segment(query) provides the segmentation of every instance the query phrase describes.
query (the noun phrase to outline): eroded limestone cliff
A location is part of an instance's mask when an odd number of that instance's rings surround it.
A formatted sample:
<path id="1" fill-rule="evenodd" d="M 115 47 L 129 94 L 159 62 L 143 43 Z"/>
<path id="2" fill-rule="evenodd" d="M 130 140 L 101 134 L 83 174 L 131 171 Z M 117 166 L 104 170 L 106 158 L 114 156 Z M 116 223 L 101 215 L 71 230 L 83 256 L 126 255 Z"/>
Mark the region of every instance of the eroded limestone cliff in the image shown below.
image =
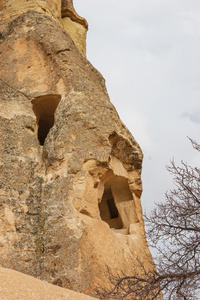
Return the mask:
<path id="1" fill-rule="evenodd" d="M 61 19 L 61 1 L 40 1 L 24 1 L 19 9 L 18 5 L 20 1 L 5 0 L 1 5 L 2 19 L 0 23 L 0 110 L 1 149 L 0 160 L 1 175 L 0 214 L 0 265 L 31 275 L 63 287 L 93 295 L 97 285 L 108 287 L 107 269 L 114 274 L 132 274 L 137 271 L 137 256 L 149 267 L 147 260 L 149 252 L 145 237 L 140 198 L 142 191 L 141 175 L 143 154 L 139 146 L 119 117 L 107 94 L 103 77 L 89 62 L 83 54 L 82 48 L 76 46 Z M 76 26 L 83 26 L 79 32 L 85 42 L 84 37 L 87 30 L 84 25 L 70 19 Z M 46 5 L 44 9 L 41 5 Z"/>

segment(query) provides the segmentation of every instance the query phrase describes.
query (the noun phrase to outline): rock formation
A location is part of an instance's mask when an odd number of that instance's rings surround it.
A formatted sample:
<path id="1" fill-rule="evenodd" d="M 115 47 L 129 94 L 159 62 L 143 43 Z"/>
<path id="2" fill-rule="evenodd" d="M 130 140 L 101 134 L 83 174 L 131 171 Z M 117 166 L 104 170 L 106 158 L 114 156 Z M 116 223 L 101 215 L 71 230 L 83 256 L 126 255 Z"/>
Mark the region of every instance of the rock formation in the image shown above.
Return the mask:
<path id="1" fill-rule="evenodd" d="M 78 15 L 74 9 L 72 0 L 27 0 L 0 0 L 0 20 L 10 19 L 9 18 L 23 13 L 29 11 L 37 11 L 49 16 L 61 26 L 69 33 L 77 47 L 85 57 L 86 55 L 86 34 L 88 29 L 88 25 L 86 20 Z"/>
<path id="2" fill-rule="evenodd" d="M 0 266 L 12 269 L 34 276 L 60 286 L 95 296 L 96 285 L 108 286 L 107 270 L 114 274 L 132 274 L 137 271 L 136 257 L 145 262 L 149 253 L 145 237 L 140 198 L 142 191 L 141 175 L 142 165 L 142 152 L 139 146 L 119 117 L 107 94 L 103 77 L 86 59 L 84 49 L 87 26 L 65 14 L 66 22 L 61 18 L 61 1 L 55 0 L 16 1 L 12 0 L 4 0 L 1 4 L 0 41 L 0 88 L 1 156 L 0 167 L 1 171 L 0 212 Z M 73 35 L 74 27 L 77 34 Z"/>

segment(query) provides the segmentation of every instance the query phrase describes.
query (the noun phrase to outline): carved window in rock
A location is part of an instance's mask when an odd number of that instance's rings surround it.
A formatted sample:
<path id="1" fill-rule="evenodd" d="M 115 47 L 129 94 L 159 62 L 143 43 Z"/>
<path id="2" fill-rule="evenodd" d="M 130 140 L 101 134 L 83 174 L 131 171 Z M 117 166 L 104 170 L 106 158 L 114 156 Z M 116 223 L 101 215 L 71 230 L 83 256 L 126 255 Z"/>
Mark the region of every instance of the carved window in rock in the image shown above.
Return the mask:
<path id="1" fill-rule="evenodd" d="M 108 182 L 109 183 L 105 184 L 103 197 L 102 198 L 101 202 L 99 203 L 99 207 L 101 219 L 107 223 L 111 228 L 119 229 L 123 228 L 123 225 L 121 219 L 119 215 L 119 212 L 116 206 L 114 197 L 113 196 L 110 183 Z"/>
<path id="2" fill-rule="evenodd" d="M 99 208 L 101 219 L 107 223 L 111 228 L 120 233 L 129 234 L 129 225 L 138 222 L 137 216 L 136 215 L 135 206 L 132 194 L 129 187 L 127 178 L 120 176 L 114 176 L 104 184 L 104 192 L 100 203 L 99 204 Z"/>
<path id="3" fill-rule="evenodd" d="M 54 115 L 57 107 L 61 99 L 61 95 L 54 94 L 50 94 L 50 95 L 39 96 L 32 101 L 33 109 L 34 112 L 36 116 L 38 128 L 38 139 L 41 145 L 44 145 L 45 140 L 48 134 L 50 129 L 53 127 L 54 123 Z"/>

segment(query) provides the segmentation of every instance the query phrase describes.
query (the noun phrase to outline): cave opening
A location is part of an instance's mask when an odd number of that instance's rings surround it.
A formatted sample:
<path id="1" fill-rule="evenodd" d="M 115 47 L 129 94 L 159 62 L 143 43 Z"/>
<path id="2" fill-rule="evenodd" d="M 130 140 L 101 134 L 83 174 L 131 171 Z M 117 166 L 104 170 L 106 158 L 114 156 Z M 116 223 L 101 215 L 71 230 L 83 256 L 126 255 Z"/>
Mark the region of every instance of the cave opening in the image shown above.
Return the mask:
<path id="1" fill-rule="evenodd" d="M 54 115 L 57 107 L 61 99 L 61 95 L 55 94 L 49 94 L 51 95 L 46 95 L 40 96 L 36 98 L 32 101 L 33 109 L 34 112 L 36 116 L 38 128 L 38 139 L 40 143 L 40 145 L 44 145 L 45 141 L 46 138 L 51 128 L 53 127 L 54 123 Z"/>
<path id="2" fill-rule="evenodd" d="M 134 199 L 129 186 L 128 178 L 121 176 L 117 175 L 113 175 L 109 173 L 102 178 L 103 191 L 102 196 L 99 203 L 99 210 L 101 219 L 109 225 L 111 229 L 112 229 L 116 232 L 123 234 L 130 234 L 130 225 L 138 222 L 138 219 Z"/>
<path id="3" fill-rule="evenodd" d="M 99 204 L 99 208 L 101 219 L 107 223 L 110 227 L 115 229 L 119 229 L 123 228 L 123 226 L 121 218 L 119 214 L 119 212 L 115 203 L 115 200 L 112 194 L 111 187 L 111 186 L 108 181 L 108 183 L 106 183 L 104 189 L 104 193 L 101 201 Z"/>

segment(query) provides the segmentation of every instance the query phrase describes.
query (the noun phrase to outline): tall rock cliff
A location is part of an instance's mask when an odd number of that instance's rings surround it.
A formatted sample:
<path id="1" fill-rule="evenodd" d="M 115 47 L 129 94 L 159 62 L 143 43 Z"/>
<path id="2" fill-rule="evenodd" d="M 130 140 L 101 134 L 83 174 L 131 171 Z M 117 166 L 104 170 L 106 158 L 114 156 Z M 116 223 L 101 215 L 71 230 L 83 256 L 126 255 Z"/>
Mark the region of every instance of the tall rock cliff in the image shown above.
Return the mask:
<path id="1" fill-rule="evenodd" d="M 70 5 L 71 1 L 63 1 L 62 5 L 60 0 L 32 1 L 3 0 L 0 5 L 1 11 L 0 34 L 0 107 L 1 153 L 0 167 L 1 171 L 0 212 L 0 265 L 31 275 L 63 287 L 93 295 L 97 285 L 108 287 L 107 269 L 113 274 L 132 274 L 137 271 L 137 257 L 145 262 L 149 253 L 145 237 L 140 198 L 142 191 L 141 177 L 142 163 L 142 152 L 139 146 L 119 117 L 107 94 L 104 79 L 85 57 L 85 40 L 87 28 L 87 22 L 73 11 Z"/>

